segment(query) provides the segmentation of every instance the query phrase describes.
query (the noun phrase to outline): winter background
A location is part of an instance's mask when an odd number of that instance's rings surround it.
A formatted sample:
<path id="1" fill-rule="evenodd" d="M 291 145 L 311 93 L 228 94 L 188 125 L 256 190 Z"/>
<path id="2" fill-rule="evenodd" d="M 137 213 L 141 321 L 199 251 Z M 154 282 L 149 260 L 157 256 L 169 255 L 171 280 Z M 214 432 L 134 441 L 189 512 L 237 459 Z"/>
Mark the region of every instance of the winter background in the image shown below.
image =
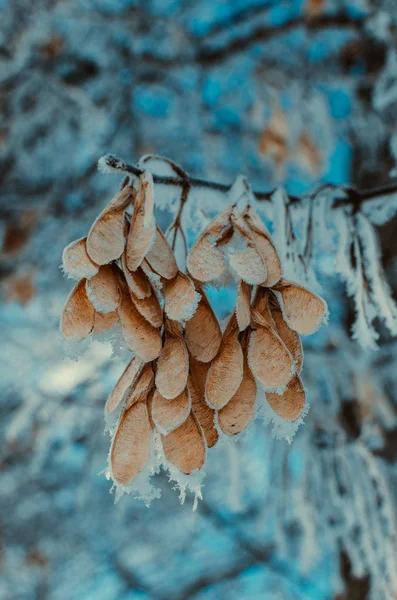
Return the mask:
<path id="1" fill-rule="evenodd" d="M 319 253 L 316 269 L 331 312 L 330 325 L 305 342 L 306 360 L 304 374 L 312 409 L 292 444 L 272 438 L 271 428 L 257 421 L 239 443 L 213 450 L 198 511 L 193 512 L 191 496 L 181 505 L 164 472 L 156 478 L 163 495 L 148 508 L 140 501 L 126 496 L 115 506 L 109 482 L 99 473 L 105 468 L 109 439 L 104 435 L 103 406 L 126 362 L 124 356 L 112 357 L 109 344 L 91 343 L 76 361 L 68 357 L 58 332 L 59 315 L 71 285 L 59 269 L 63 246 L 85 234 L 96 215 L 119 187 L 120 178 L 97 172 L 97 158 L 109 151 L 132 163 L 145 153 L 161 153 L 180 163 L 192 175 L 230 184 L 240 173 L 248 176 L 254 188 L 266 191 L 283 184 L 289 193 L 300 195 L 324 182 L 368 188 L 388 182 L 397 161 L 397 7 L 394 0 L 194 0 L 0 0 L 1 319 L 0 404 L 0 600 L 216 600 L 361 600 L 397 599 L 396 566 L 396 344 L 381 323 L 375 323 L 380 335 L 378 350 L 362 350 L 358 341 L 350 338 L 355 306 L 336 274 L 335 253 L 339 246 L 335 241 Z M 395 295 L 397 284 L 395 197 L 387 197 L 376 217 L 368 210 L 380 236 L 383 266 Z M 211 296 L 223 318 L 232 304 L 227 291 Z M 159 221 L 167 223 L 167 211 L 158 212 Z"/>

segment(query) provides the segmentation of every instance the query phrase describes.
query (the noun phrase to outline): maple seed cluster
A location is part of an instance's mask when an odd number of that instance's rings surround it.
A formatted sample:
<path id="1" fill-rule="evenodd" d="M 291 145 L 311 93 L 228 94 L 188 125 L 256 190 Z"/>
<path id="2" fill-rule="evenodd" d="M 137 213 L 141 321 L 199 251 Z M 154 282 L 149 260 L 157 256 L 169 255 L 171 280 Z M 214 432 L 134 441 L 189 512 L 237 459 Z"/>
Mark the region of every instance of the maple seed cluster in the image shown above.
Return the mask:
<path id="1" fill-rule="evenodd" d="M 257 387 L 261 386 L 272 409 L 282 419 L 293 422 L 300 417 L 305 405 L 305 392 L 299 375 L 302 368 L 303 357 L 300 334 L 310 334 L 319 327 L 326 314 L 326 302 L 306 289 L 283 279 L 279 258 L 270 236 L 262 221 L 249 205 L 242 214 L 234 206 L 229 206 L 211 222 L 193 246 L 187 260 L 187 274 L 179 270 L 172 250 L 154 218 L 154 188 L 151 172 L 145 171 L 140 177 L 137 191 L 132 185 L 125 186 L 96 219 L 87 236 L 70 244 L 63 252 L 63 267 L 66 274 L 78 281 L 67 300 L 61 319 L 61 331 L 68 340 L 78 340 L 107 331 L 119 322 L 126 345 L 133 356 L 106 402 L 105 412 L 110 414 L 121 408 L 110 451 L 110 472 L 117 485 L 128 486 L 147 464 L 152 453 L 159 450 L 150 442 L 155 437 L 166 460 L 185 475 L 203 467 L 208 449 L 215 445 L 221 433 L 231 436 L 242 432 L 255 416 Z M 205 284 L 223 285 L 233 280 L 238 283 L 236 307 L 223 333 L 204 291 Z"/>

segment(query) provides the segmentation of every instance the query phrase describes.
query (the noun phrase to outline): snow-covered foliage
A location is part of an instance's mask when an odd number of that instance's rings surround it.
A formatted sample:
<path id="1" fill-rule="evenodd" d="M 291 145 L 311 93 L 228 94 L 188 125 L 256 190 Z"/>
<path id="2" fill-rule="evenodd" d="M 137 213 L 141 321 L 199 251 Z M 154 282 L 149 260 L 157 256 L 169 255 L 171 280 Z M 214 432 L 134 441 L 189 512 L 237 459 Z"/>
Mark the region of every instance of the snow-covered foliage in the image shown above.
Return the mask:
<path id="1" fill-rule="evenodd" d="M 387 184 L 396 166 L 397 59 L 395 41 L 397 14 L 394 0 L 241 1 L 89 0 L 78 2 L 3 0 L 0 5 L 1 300 L 2 345 L 1 382 L 1 558 L 0 597 L 22 600 L 92 598 L 104 600 L 255 598 L 292 600 L 389 599 L 396 596 L 396 352 L 396 195 L 383 190 L 356 206 L 351 185 L 363 190 Z M 121 177 L 96 172 L 97 158 L 109 151 L 132 163 L 143 155 L 164 155 L 183 165 L 189 175 L 230 185 L 242 173 L 234 188 L 238 202 L 248 180 L 254 190 L 269 192 L 277 187 L 269 202 L 253 196 L 252 203 L 273 236 L 286 277 L 324 297 L 330 310 L 330 323 L 305 341 L 303 378 L 309 409 L 291 444 L 278 439 L 280 422 L 258 399 L 258 418 L 234 444 L 217 444 L 211 451 L 196 512 L 188 489 L 182 507 L 164 469 L 151 478 L 157 495 L 148 510 L 143 502 L 124 497 L 115 505 L 105 475 L 109 436 L 103 434 L 103 406 L 130 359 L 120 327 L 79 345 L 63 343 L 58 332 L 59 315 L 72 284 L 59 269 L 64 246 L 87 235 L 90 226 L 117 189 Z M 185 271 L 185 250 L 229 201 L 224 193 L 206 188 L 191 188 L 181 218 L 187 241 L 178 227 L 170 232 L 179 269 Z M 156 221 L 166 231 L 179 205 L 180 187 L 157 184 Z M 230 314 L 237 298 L 229 288 L 212 288 L 207 295 L 221 322 Z M 146 157 L 139 166 L 161 176 L 178 176 L 175 165 Z"/>

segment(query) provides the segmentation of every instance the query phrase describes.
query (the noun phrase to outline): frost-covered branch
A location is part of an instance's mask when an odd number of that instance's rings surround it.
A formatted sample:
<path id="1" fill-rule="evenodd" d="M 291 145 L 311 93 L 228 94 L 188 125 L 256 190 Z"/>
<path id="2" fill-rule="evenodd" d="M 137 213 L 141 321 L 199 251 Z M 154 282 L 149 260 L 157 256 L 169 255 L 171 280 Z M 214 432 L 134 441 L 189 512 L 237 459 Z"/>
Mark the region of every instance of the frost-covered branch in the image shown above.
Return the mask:
<path id="1" fill-rule="evenodd" d="M 330 184 L 325 187 L 332 188 L 339 192 L 343 192 L 344 197 L 340 197 L 340 193 L 335 195 L 335 200 L 333 205 L 337 208 L 344 206 L 352 206 L 353 212 L 357 212 L 361 205 L 369 201 L 381 198 L 387 203 L 391 196 L 397 193 L 397 178 L 382 186 L 361 190 L 357 190 L 349 185 L 334 185 Z M 182 188 L 186 187 L 208 189 L 226 193 L 230 191 L 232 185 L 192 177 L 182 171 L 175 176 L 166 176 L 153 174 L 153 181 L 157 184 Z M 98 163 L 98 168 L 103 172 L 110 172 L 113 170 L 128 173 L 137 177 L 143 174 L 143 170 L 137 166 L 131 165 L 125 162 L 121 159 L 110 154 L 107 154 L 100 159 Z M 253 192 L 258 201 L 269 201 L 270 203 L 274 190 L 268 192 L 260 191 Z M 301 198 L 296 196 L 290 195 L 288 201 L 292 204 L 301 202 Z"/>

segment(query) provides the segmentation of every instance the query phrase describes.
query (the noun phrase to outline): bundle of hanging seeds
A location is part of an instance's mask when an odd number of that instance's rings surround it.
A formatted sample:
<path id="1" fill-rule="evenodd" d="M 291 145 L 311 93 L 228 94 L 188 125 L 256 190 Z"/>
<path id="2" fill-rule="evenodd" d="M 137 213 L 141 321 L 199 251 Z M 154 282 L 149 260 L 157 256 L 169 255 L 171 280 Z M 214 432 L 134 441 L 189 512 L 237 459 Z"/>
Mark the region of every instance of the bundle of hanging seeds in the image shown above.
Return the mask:
<path id="1" fill-rule="evenodd" d="M 269 232 L 251 205 L 240 211 L 232 204 L 213 219 L 194 244 L 187 258 L 187 273 L 179 271 L 173 251 L 154 218 L 154 184 L 150 172 L 146 169 L 140 177 L 129 181 L 96 219 L 86 237 L 73 242 L 63 250 L 63 268 L 66 274 L 78 281 L 67 300 L 61 320 L 61 331 L 67 340 L 78 340 L 104 333 L 119 324 L 126 348 L 131 352 L 131 359 L 106 402 L 105 415 L 117 415 L 110 429 L 111 441 L 108 472 L 119 492 L 143 490 L 142 477 L 150 478 L 163 465 L 183 487 L 199 479 L 209 451 L 218 441 L 241 434 L 261 410 L 282 422 L 297 424 L 308 408 L 300 375 L 304 361 L 300 335 L 308 335 L 317 330 L 328 314 L 326 304 L 319 296 L 296 284 L 283 279 L 280 261 Z M 237 285 L 236 306 L 223 331 L 205 293 L 206 286 Z"/>

